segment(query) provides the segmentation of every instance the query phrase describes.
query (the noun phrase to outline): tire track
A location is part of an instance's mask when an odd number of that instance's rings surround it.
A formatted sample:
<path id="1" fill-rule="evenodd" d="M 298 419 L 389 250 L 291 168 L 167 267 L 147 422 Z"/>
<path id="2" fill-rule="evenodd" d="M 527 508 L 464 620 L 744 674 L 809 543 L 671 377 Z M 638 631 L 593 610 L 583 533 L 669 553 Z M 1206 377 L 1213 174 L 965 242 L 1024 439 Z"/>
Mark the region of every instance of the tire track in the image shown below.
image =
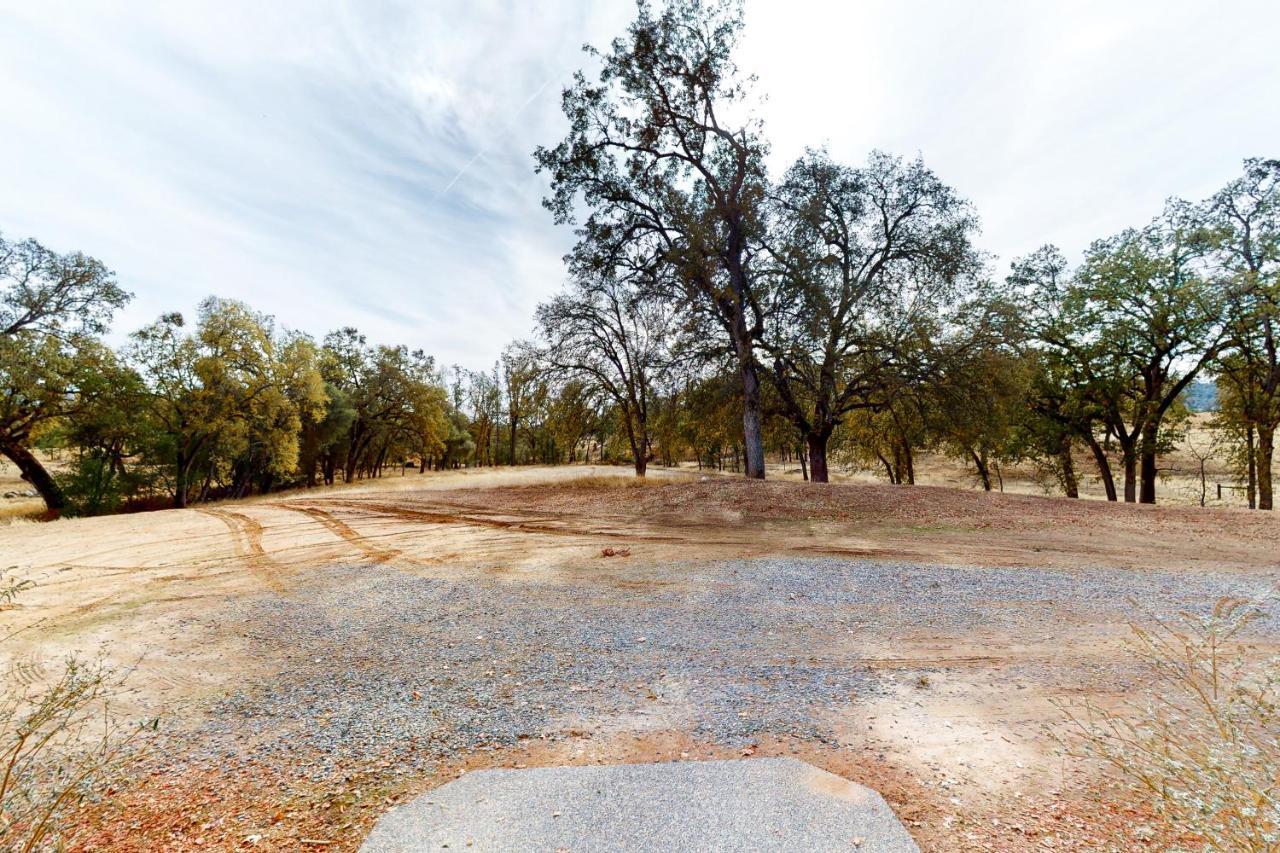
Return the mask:
<path id="1" fill-rule="evenodd" d="M 284 566 L 270 557 L 263 544 L 263 527 L 258 521 L 243 513 L 229 510 L 210 508 L 199 508 L 197 511 L 219 519 L 227 526 L 237 547 L 249 568 L 268 588 L 277 593 L 284 593 L 285 587 L 279 576 L 286 571 Z"/>
<path id="2" fill-rule="evenodd" d="M 411 508 L 396 504 L 370 501 L 335 501 L 327 501 L 332 505 L 365 510 L 376 514 L 422 523 L 490 528 L 496 530 L 588 539 L 606 538 L 612 540 L 620 539 L 659 542 L 685 542 L 685 537 L 634 530 L 625 531 L 587 527 L 561 526 L 567 519 L 542 517 L 522 518 L 501 518 L 489 516 L 479 511 L 447 512 Z"/>
<path id="3" fill-rule="evenodd" d="M 31 651 L 17 657 L 10 664 L 7 676 L 18 684 L 25 687 L 29 687 L 43 680 L 47 674 L 47 670 L 44 659 L 37 651 Z"/>
<path id="4" fill-rule="evenodd" d="M 386 563 L 404 556 L 400 549 L 380 547 L 372 543 L 363 535 L 328 511 L 312 506 L 284 503 L 271 503 L 271 507 L 305 514 L 318 521 L 326 528 L 348 543 L 354 546 L 379 564 Z"/>

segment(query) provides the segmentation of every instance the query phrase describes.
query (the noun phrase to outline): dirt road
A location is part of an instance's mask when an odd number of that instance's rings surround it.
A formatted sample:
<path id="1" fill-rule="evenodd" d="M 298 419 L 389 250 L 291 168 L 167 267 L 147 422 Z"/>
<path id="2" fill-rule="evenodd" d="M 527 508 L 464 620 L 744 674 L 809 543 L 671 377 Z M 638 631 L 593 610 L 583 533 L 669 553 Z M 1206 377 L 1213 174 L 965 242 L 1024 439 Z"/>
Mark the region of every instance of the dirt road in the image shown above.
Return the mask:
<path id="1" fill-rule="evenodd" d="M 716 481 L 633 484 L 602 469 L 594 479 L 569 482 L 563 469 L 417 479 L 191 510 L 0 529 L 0 563 L 40 584 L 5 621 L 31 627 L 8 645 L 23 678 L 37 678 L 61 652 L 103 650 L 118 663 L 136 664 L 129 707 L 139 713 L 164 708 L 168 734 L 148 777 L 84 820 L 89 847 L 314 849 L 351 847 L 388 803 L 444 780 L 465 767 L 791 753 L 882 790 L 926 849 L 1025 849 L 1029 839 L 1063 848 L 1126 847 L 1141 820 L 1078 768 L 1055 757 L 1042 725 L 1058 718 L 1051 702 L 1125 693 L 1137 684 L 1121 648 L 1136 600 L 1152 615 L 1207 606 L 1219 595 L 1263 596 L 1280 581 L 1280 526 L 1269 517 L 1237 511 L 1125 507 L 936 489 Z M 1256 629 L 1264 646 L 1280 641 L 1274 618 Z"/>

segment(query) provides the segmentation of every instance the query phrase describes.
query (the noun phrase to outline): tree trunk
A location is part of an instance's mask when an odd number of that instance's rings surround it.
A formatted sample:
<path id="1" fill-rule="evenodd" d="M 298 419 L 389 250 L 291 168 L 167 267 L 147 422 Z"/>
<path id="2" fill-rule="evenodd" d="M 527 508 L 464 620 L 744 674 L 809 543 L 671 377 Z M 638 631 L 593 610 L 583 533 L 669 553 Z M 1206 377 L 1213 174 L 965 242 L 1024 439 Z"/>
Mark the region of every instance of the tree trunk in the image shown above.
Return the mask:
<path id="1" fill-rule="evenodd" d="M 179 451 L 176 461 L 175 488 L 175 499 L 174 506 L 177 508 L 185 508 L 187 505 L 187 500 L 188 484 L 187 480 L 188 474 L 188 462 L 183 453 Z"/>
<path id="2" fill-rule="evenodd" d="M 1247 475 L 1247 493 L 1248 509 L 1256 509 L 1258 472 L 1257 457 L 1255 446 L 1254 428 L 1249 425 L 1246 429 Z"/>
<path id="3" fill-rule="evenodd" d="M 1272 472 L 1275 426 L 1260 426 L 1258 430 L 1257 473 L 1258 499 L 1258 509 L 1263 510 L 1273 510 L 1273 493 Z"/>
<path id="4" fill-rule="evenodd" d="M 814 483 L 829 483 L 829 477 L 827 459 L 827 447 L 829 434 L 820 433 L 811 433 L 806 436 L 810 471 L 809 480 Z"/>
<path id="5" fill-rule="evenodd" d="M 765 464 L 762 438 L 760 388 L 756 365 L 748 352 L 745 358 L 740 357 L 744 409 L 743 414 L 744 436 L 745 477 L 755 479 L 765 479 Z"/>
<path id="6" fill-rule="evenodd" d="M 353 482 L 355 478 L 357 460 L 363 449 L 363 440 L 353 433 L 350 439 L 343 472 L 344 476 L 344 482 L 349 483 Z"/>
<path id="7" fill-rule="evenodd" d="M 635 473 L 637 477 L 645 477 L 647 468 L 647 456 L 645 449 L 644 442 L 636 439 L 635 432 L 628 421 L 628 433 L 629 443 L 633 458 L 633 462 Z"/>
<path id="8" fill-rule="evenodd" d="M 876 454 L 884 467 L 887 475 L 891 484 L 898 485 L 898 479 L 893 467 L 889 461 L 884 455 L 877 451 Z"/>
<path id="9" fill-rule="evenodd" d="M 1061 439 L 1058 455 L 1062 481 L 1065 493 L 1068 498 L 1079 499 L 1078 484 L 1072 454 L 1072 441 L 1070 435 L 1064 434 Z"/>
<path id="10" fill-rule="evenodd" d="M 16 442 L 6 441 L 0 444 L 0 452 L 14 463 L 21 473 L 22 477 L 32 485 L 44 500 L 48 509 L 54 512 L 58 512 L 65 508 L 65 497 L 55 481 L 37 458 L 24 446 Z"/>
<path id="11" fill-rule="evenodd" d="M 299 466 L 305 474 L 304 484 L 308 489 L 316 487 L 317 451 L 313 442 L 307 441 L 307 450 L 303 453 Z"/>
<path id="12" fill-rule="evenodd" d="M 1124 478 L 1124 500 L 1127 504 L 1136 502 L 1137 492 L 1137 454 L 1135 445 L 1131 441 L 1127 443 L 1121 441 L 1121 448 Z"/>
<path id="13" fill-rule="evenodd" d="M 802 471 L 802 478 L 805 482 L 809 482 L 809 473 L 806 456 L 803 445 L 797 446 L 796 455 Z"/>
<path id="14" fill-rule="evenodd" d="M 992 485 L 989 468 L 984 454 L 980 454 L 970 447 L 969 453 L 974 462 L 981 480 L 984 490 L 988 492 L 992 491 Z"/>
<path id="15" fill-rule="evenodd" d="M 1086 436 L 1086 440 L 1094 456 L 1099 475 L 1104 487 L 1108 501 L 1116 502 L 1118 498 L 1114 477 L 1106 451 L 1091 433 Z"/>
<path id="16" fill-rule="evenodd" d="M 206 503 L 210 500 L 212 483 L 212 479 L 215 473 L 215 464 L 213 460 L 210 460 L 197 500 L 201 503 Z"/>
<path id="17" fill-rule="evenodd" d="M 1141 442 L 1141 485 L 1139 501 L 1146 504 L 1156 504 L 1157 457 L 1156 448 L 1158 426 L 1153 426 L 1143 430 Z"/>
<path id="18" fill-rule="evenodd" d="M 914 459 L 911 444 L 904 439 L 901 443 L 903 457 L 905 463 L 906 485 L 915 485 Z"/>

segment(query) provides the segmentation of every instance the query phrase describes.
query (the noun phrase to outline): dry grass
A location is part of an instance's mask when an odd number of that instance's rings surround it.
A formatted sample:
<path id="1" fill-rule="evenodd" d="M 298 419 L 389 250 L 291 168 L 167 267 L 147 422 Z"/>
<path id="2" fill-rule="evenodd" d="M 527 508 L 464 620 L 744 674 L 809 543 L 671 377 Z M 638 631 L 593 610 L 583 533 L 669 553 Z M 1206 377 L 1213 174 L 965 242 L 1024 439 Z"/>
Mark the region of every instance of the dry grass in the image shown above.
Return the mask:
<path id="1" fill-rule="evenodd" d="M 670 485 L 674 480 L 667 478 L 654 478 L 616 475 L 612 476 L 595 474 L 573 479 L 571 483 L 573 488 L 591 492 L 624 489 L 639 489 L 659 487 Z M 526 489 L 536 489 L 543 488 L 545 484 L 530 483 L 513 488 Z"/>
<path id="2" fill-rule="evenodd" d="M 45 512 L 45 504 L 41 498 L 6 498 L 0 497 L 0 526 L 16 523 L 37 522 Z M 9 492 L 26 492 L 31 490 L 31 485 L 22 479 L 16 466 L 0 456 L 0 495 Z"/>
<path id="3" fill-rule="evenodd" d="M 121 689 L 124 676 L 100 660 L 87 661 L 68 657 L 55 680 L 44 688 L 27 682 L 18 671 L 5 673 L 6 690 L 0 701 L 0 849 L 19 851 L 62 849 L 72 840 L 74 826 L 66 817 L 77 805 L 109 788 L 139 755 L 132 748 L 144 732 L 157 728 L 157 720 L 144 727 L 123 722 L 113 711 L 112 701 Z M 7 575 L 0 577 L 0 610 L 9 607 L 35 585 L 28 579 Z M 0 626 L 0 644 L 20 632 Z"/>
<path id="4" fill-rule="evenodd" d="M 1185 615 L 1174 625 L 1155 620 L 1155 629 L 1135 627 L 1134 653 L 1151 674 L 1147 698 L 1128 701 L 1115 710 L 1087 700 L 1079 709 L 1064 707 L 1074 738 L 1066 741 L 1069 752 L 1107 764 L 1152 805 L 1173 845 L 1192 839 L 1211 850 L 1271 853 L 1280 849 L 1280 657 L 1253 657 L 1241 643 L 1241 633 L 1263 614 L 1250 602 L 1223 598 L 1207 618 Z"/>
<path id="5" fill-rule="evenodd" d="M 0 526 L 26 524 L 33 524 L 41 521 L 45 511 L 44 502 L 38 499 L 31 499 L 27 500 L 8 500 L 0 502 Z"/>

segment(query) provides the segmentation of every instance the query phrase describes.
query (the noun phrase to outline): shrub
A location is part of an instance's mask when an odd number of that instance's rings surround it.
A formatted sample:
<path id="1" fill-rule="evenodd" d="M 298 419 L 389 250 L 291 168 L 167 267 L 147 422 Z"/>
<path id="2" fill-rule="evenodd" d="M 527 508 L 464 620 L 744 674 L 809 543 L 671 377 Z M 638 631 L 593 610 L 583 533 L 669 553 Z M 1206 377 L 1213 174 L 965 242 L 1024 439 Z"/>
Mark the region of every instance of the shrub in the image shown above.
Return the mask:
<path id="1" fill-rule="evenodd" d="M 1097 758 L 1116 770 L 1131 787 L 1147 799 L 1173 832 L 1196 839 L 1208 849 L 1226 851 L 1280 851 L 1280 658 L 1259 659 L 1241 640 L 1245 627 L 1265 614 L 1255 606 L 1239 599 L 1221 599 L 1206 618 L 1183 614 L 1173 623 L 1157 620 L 1154 629 L 1135 627 L 1133 649 L 1152 677 L 1146 698 L 1109 709 L 1088 701 L 1081 710 L 1065 709 L 1075 736 L 1068 739 L 1068 750 L 1076 755 Z"/>
<path id="2" fill-rule="evenodd" d="M 138 737 L 158 727 L 158 719 L 140 725 L 121 722 L 113 712 L 110 702 L 123 677 L 100 661 L 86 662 L 70 657 L 52 686 L 22 688 L 16 672 L 5 673 L 6 688 L 0 699 L 0 850 L 28 851 L 62 846 L 70 839 L 63 818 L 74 805 L 109 788 L 112 779 L 137 756 Z M 0 604 L 11 605 L 16 597 L 33 585 L 29 581 L 0 576 Z M 11 639 L 16 632 L 0 634 L 0 643 Z"/>

